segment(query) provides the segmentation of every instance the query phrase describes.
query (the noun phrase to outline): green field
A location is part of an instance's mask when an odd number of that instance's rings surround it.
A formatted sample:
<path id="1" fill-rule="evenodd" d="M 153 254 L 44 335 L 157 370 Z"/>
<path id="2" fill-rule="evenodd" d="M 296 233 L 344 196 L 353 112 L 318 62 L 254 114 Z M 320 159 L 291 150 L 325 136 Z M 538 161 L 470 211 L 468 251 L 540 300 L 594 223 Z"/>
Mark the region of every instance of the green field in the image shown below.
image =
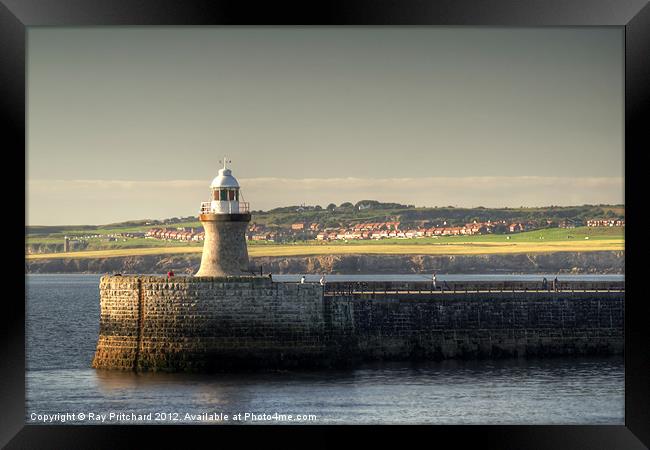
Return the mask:
<path id="1" fill-rule="evenodd" d="M 72 239 L 83 236 L 90 235 L 109 235 L 121 233 L 138 232 L 145 232 L 152 228 L 163 227 L 200 227 L 201 223 L 198 221 L 176 223 L 168 225 L 144 225 L 122 226 L 105 226 L 89 229 L 84 229 L 80 227 L 71 226 L 67 227 L 30 227 L 29 234 L 25 235 L 27 244 L 39 244 L 62 243 L 65 235 Z M 59 228 L 65 228 L 60 231 Z M 53 228 L 58 231 L 52 231 Z"/>
<path id="2" fill-rule="evenodd" d="M 249 243 L 249 256 L 297 256 L 339 254 L 415 254 L 460 255 L 566 252 L 617 250 L 624 250 L 624 233 L 622 228 L 596 228 L 581 227 L 573 229 L 548 229 L 505 235 L 450 236 L 437 238 L 399 239 L 324 242 L 310 241 L 291 244 Z M 94 249 L 65 253 L 47 253 L 27 255 L 27 259 L 80 258 L 95 258 L 146 255 L 200 253 L 203 246 L 199 243 L 190 246 L 183 242 L 173 242 L 148 239 L 133 239 L 139 246 L 127 247 L 128 242 L 110 242 L 116 245 L 109 249 Z"/>
<path id="3" fill-rule="evenodd" d="M 575 229 L 549 228 L 524 233 L 434 237 L 406 239 L 359 240 L 323 242 L 314 239 L 304 240 L 308 234 L 283 235 L 280 242 L 253 241 L 248 244 L 251 255 L 297 255 L 363 253 L 479 254 L 506 252 L 534 252 L 624 249 L 624 228 L 594 228 L 580 227 Z M 317 223 L 325 227 L 341 228 L 364 222 L 400 221 L 402 229 L 445 223 L 449 226 L 458 226 L 475 221 L 482 222 L 489 220 L 495 221 L 544 223 L 571 220 L 581 223 L 590 218 L 624 218 L 624 205 L 587 205 L 560 207 L 554 206 L 534 208 L 457 208 L 451 207 L 417 208 L 406 205 L 374 202 L 372 207 L 359 210 L 349 203 L 326 209 L 316 206 L 299 207 L 289 206 L 266 211 L 253 211 L 251 222 L 265 226 L 272 230 L 287 230 L 292 222 Z M 133 232 L 145 232 L 152 228 L 200 227 L 201 223 L 193 216 L 172 218 L 161 221 L 146 219 L 104 225 L 26 226 L 25 249 L 30 258 L 97 257 L 92 255 L 113 256 L 144 254 L 171 254 L 200 252 L 202 242 L 192 242 L 122 237 L 117 234 Z M 72 251 L 62 254 L 64 235 L 78 242 L 72 244 Z M 374 201 L 364 200 L 358 204 Z"/>
<path id="4" fill-rule="evenodd" d="M 412 224 L 424 222 L 441 223 L 446 220 L 450 226 L 468 223 L 475 220 L 481 222 L 489 220 L 495 221 L 502 220 L 517 222 L 571 219 L 581 221 L 591 218 L 606 217 L 624 218 L 624 205 L 588 205 L 559 207 L 555 206 L 527 208 L 470 208 L 436 207 L 432 208 L 396 207 L 384 203 L 369 209 L 357 210 L 351 206 L 343 208 L 342 205 L 334 210 L 329 210 L 318 207 L 309 206 L 305 209 L 292 206 L 278 208 L 268 211 L 252 211 L 252 222 L 270 227 L 285 227 L 294 222 L 317 222 L 327 227 L 339 227 L 362 222 L 377 222 L 398 220 L 405 224 Z M 31 243 L 51 243 L 50 239 L 62 238 L 66 235 L 72 237 L 93 234 L 103 235 L 127 232 L 143 232 L 155 227 L 200 227 L 197 217 L 188 216 L 168 220 L 164 223 L 156 224 L 150 219 L 134 220 L 126 222 L 102 225 L 30 226 L 26 227 L 26 236 Z M 370 202 L 364 200 L 358 203 Z"/>
<path id="5" fill-rule="evenodd" d="M 394 238 L 375 240 L 351 240 L 346 242 L 342 240 L 332 241 L 326 243 L 321 241 L 311 241 L 301 242 L 294 245 L 370 245 L 414 245 L 419 246 L 429 244 L 480 243 L 497 243 L 501 242 L 518 243 L 524 243 L 563 242 L 581 240 L 624 240 L 624 227 L 578 227 L 573 229 L 553 228 L 510 234 L 494 234 L 465 236 L 461 235 L 457 236 L 425 237 L 412 239 Z"/>
<path id="6" fill-rule="evenodd" d="M 452 236 L 428 237 L 413 239 L 394 238 L 378 240 L 368 240 L 332 241 L 327 243 L 331 245 L 388 245 L 392 244 L 409 245 L 421 245 L 429 243 L 458 242 L 499 242 L 503 241 L 520 242 L 536 242 L 542 240 L 562 241 L 576 239 L 603 239 L 624 239 L 624 228 L 618 227 L 578 227 L 573 229 L 552 228 L 512 234 L 497 234 L 466 236 Z M 187 242 L 137 238 L 125 238 L 127 240 L 109 241 L 99 238 L 90 238 L 88 242 L 88 249 L 93 250 L 121 248 L 165 247 L 188 246 Z M 46 236 L 29 236 L 25 239 L 27 244 L 62 244 L 64 236 L 73 237 L 91 233 L 75 231 L 76 232 L 57 233 Z M 133 231 L 145 231 L 152 227 L 148 226 L 137 230 L 125 229 L 105 229 L 94 231 L 93 234 L 108 234 Z M 312 240 L 300 242 L 294 245 L 323 245 L 323 242 Z M 277 245 L 272 242 L 258 241 L 251 241 L 248 246 L 271 245 Z M 178 224 L 178 226 L 200 226 L 200 222 L 192 223 Z M 202 243 L 190 243 L 189 246 L 199 245 Z"/>
<path id="7" fill-rule="evenodd" d="M 193 246 L 202 247 L 202 242 L 188 242 L 172 240 L 168 241 L 164 240 L 139 238 L 126 238 L 124 239 L 119 239 L 116 241 L 105 241 L 101 239 L 92 239 L 88 240 L 88 247 L 84 250 L 104 250 L 117 249 L 140 248 L 175 247 L 184 247 Z"/>

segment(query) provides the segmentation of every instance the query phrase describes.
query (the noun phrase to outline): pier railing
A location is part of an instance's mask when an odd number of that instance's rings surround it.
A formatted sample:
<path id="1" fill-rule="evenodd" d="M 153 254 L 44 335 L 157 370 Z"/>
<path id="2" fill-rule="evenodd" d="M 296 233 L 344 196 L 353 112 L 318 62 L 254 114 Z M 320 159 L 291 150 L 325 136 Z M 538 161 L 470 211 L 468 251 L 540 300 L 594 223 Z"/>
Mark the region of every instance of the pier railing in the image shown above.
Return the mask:
<path id="1" fill-rule="evenodd" d="M 227 212 L 221 212 L 225 213 L 234 214 L 232 213 L 246 214 L 250 212 L 250 207 L 249 202 L 239 202 L 239 207 L 237 212 L 232 211 L 232 206 L 230 203 L 229 206 L 231 209 Z M 211 202 L 202 202 L 201 205 L 200 214 L 208 214 L 212 213 Z"/>
<path id="2" fill-rule="evenodd" d="M 326 282 L 323 287 L 325 295 L 374 294 L 424 294 L 429 293 L 434 294 L 457 293 L 490 292 L 604 292 L 625 292 L 625 281 L 558 281 L 555 285 L 550 280 L 545 286 L 543 282 L 528 281 L 450 282 L 443 281 L 435 283 L 431 282 L 383 282 L 379 281 L 365 282 Z"/>

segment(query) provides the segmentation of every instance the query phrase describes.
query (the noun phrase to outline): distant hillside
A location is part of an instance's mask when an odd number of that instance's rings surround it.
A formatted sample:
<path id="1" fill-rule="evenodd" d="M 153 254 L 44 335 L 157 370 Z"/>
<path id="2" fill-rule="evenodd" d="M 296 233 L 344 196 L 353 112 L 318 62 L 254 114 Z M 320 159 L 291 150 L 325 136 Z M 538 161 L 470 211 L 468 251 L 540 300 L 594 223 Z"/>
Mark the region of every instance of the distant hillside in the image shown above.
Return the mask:
<path id="1" fill-rule="evenodd" d="M 446 222 L 448 226 L 458 226 L 475 221 L 480 222 L 506 220 L 516 222 L 539 221 L 552 221 L 557 222 L 568 219 L 580 222 L 594 218 L 624 218 L 624 205 L 589 205 L 562 207 L 553 206 L 534 208 L 458 208 L 450 207 L 421 208 L 393 203 L 383 203 L 372 200 L 364 200 L 353 204 L 348 202 L 338 205 L 331 204 L 325 207 L 317 206 L 288 206 L 267 211 L 253 211 L 251 222 L 271 227 L 287 227 L 291 224 L 299 222 L 318 223 L 323 227 L 338 227 L 360 222 L 398 221 L 404 226 L 428 223 L 434 225 Z M 26 237 L 29 241 L 40 245 L 61 244 L 63 236 L 110 235 L 114 233 L 144 232 L 154 227 L 199 227 L 200 223 L 196 216 L 168 218 L 163 220 L 143 219 L 104 225 L 32 226 L 26 227 Z"/>
<path id="2" fill-rule="evenodd" d="M 457 208 L 451 207 L 419 208 L 404 206 L 386 208 L 380 204 L 361 209 L 356 205 L 347 204 L 350 206 L 331 209 L 323 209 L 319 207 L 290 207 L 280 208 L 269 211 L 254 211 L 252 221 L 269 226 L 283 226 L 297 222 L 318 222 L 327 227 L 346 225 L 352 222 L 377 222 L 395 220 L 405 223 L 417 223 L 421 222 L 440 223 L 447 222 L 449 226 L 461 225 L 475 221 L 479 222 L 504 220 L 515 221 L 537 221 L 546 220 L 557 221 L 569 219 L 581 222 L 594 218 L 624 218 L 624 205 L 590 205 L 563 207 L 554 206 L 535 208 Z"/>

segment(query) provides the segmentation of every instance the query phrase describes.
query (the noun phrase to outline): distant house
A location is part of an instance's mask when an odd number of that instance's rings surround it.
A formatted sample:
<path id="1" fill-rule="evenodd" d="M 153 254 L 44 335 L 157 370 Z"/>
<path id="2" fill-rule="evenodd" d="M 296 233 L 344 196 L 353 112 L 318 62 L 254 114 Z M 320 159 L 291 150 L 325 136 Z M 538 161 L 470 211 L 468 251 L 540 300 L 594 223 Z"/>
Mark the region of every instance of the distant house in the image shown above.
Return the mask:
<path id="1" fill-rule="evenodd" d="M 587 227 L 622 227 L 626 225 L 624 219 L 591 219 L 586 221 Z"/>
<path id="2" fill-rule="evenodd" d="M 292 224 L 291 225 L 291 230 L 295 231 L 299 231 L 304 230 L 305 226 L 305 224 L 303 223 L 294 223 Z"/>
<path id="3" fill-rule="evenodd" d="M 258 233 L 264 230 L 265 230 L 266 227 L 264 225 L 258 224 L 253 223 L 253 224 L 249 226 L 248 230 L 251 232 L 256 233 Z"/>
<path id="4" fill-rule="evenodd" d="M 474 235 L 483 233 L 487 232 L 487 227 L 485 224 L 481 223 L 473 222 L 474 223 L 469 223 L 464 225 L 465 231 L 464 235 L 465 234 L 470 235 Z"/>
<path id="5" fill-rule="evenodd" d="M 271 233 L 260 233 L 256 234 L 253 234 L 252 239 L 254 241 L 263 241 L 272 240 L 272 236 Z"/>
<path id="6" fill-rule="evenodd" d="M 575 228 L 576 226 L 576 222 L 570 219 L 565 219 L 558 222 L 558 227 L 561 228 Z"/>

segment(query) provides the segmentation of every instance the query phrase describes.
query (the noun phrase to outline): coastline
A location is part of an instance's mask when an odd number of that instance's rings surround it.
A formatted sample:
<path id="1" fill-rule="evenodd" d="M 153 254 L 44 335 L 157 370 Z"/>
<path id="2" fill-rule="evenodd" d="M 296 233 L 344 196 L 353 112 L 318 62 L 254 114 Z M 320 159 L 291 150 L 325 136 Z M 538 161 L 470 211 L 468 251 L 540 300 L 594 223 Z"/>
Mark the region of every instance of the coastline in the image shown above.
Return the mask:
<path id="1" fill-rule="evenodd" d="M 250 258 L 251 271 L 278 274 L 298 273 L 311 274 L 325 273 L 338 274 L 405 274 L 437 272 L 442 273 L 483 273 L 487 274 L 522 273 L 562 273 L 625 274 L 625 251 L 604 251 L 469 255 L 382 255 L 360 254 L 302 256 L 270 256 Z M 113 273 L 165 273 L 170 270 L 187 275 L 196 273 L 200 263 L 200 254 L 165 254 L 103 258 L 25 259 L 25 273 L 94 273 L 98 274 Z"/>

